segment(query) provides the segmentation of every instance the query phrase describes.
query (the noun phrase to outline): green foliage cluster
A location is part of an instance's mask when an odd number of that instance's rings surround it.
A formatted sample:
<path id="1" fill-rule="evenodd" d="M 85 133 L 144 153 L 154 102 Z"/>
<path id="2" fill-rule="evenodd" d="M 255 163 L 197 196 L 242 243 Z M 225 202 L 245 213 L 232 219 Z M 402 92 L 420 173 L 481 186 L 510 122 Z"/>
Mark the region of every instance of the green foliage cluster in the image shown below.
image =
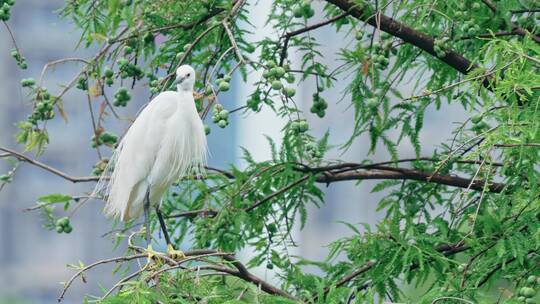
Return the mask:
<path id="1" fill-rule="evenodd" d="M 246 264 L 249 268 L 263 266 L 275 273 L 278 288 L 290 297 L 258 289 L 249 280 L 212 274 L 199 277 L 188 271 L 163 271 L 156 278 L 145 272 L 131 279 L 117 295 L 95 300 L 105 303 L 292 303 L 374 303 L 380 301 L 428 303 L 536 303 L 540 260 L 540 22 L 537 2 L 510 0 L 490 1 L 462 0 L 434 1 L 340 0 L 316 1 L 274 0 L 266 20 L 279 37 L 258 37 L 254 43 L 246 39 L 251 29 L 249 11 L 256 1 L 81 0 L 67 1 L 61 15 L 72 20 L 81 31 L 80 47 L 101 46 L 70 85 L 86 91 L 90 97 L 115 95 L 107 110 L 113 112 L 130 100 L 129 89 L 138 84 L 149 87 L 150 97 L 172 87 L 173 73 L 178 65 L 189 63 L 198 71 L 196 103 L 204 119 L 211 112 L 211 120 L 223 129 L 230 124 L 229 117 L 238 111 L 255 115 L 266 107 L 285 120 L 280 145 L 269 139 L 270 160 L 255 160 L 246 149 L 242 155 L 248 166 L 209 171 L 205 179 L 182 178 L 170 191 L 161 208 L 176 246 L 189 241 L 192 247 L 230 252 L 251 248 L 255 253 Z M 305 228 L 308 206 L 326 204 L 323 185 L 354 178 L 360 183 L 368 174 L 386 173 L 371 191 L 385 193 L 377 208 L 387 216 L 375 225 L 344 223 L 352 233 L 329 244 L 327 258 L 319 262 L 289 254 L 298 245 L 293 236 L 294 227 Z M 335 106 L 335 96 L 328 92 L 340 81 L 348 84 L 344 94 L 354 113 L 349 140 L 340 147 L 346 150 L 364 134 L 370 139 L 370 154 L 353 165 L 324 159 L 332 132 L 318 139 L 311 134 L 306 118 L 324 118 L 329 107 Z M 55 96 L 29 78 L 22 81 L 34 103 L 33 115 L 19 124 L 18 142 L 42 152 L 48 140 L 45 121 L 54 118 L 54 105 L 63 116 L 62 93 Z M 427 109 L 442 111 L 453 106 L 461 107 L 471 115 L 456 126 L 451 139 L 442 141 L 428 157 L 419 134 L 431 126 L 423 124 Z M 230 88 L 233 73 L 236 79 L 254 84 L 255 88 L 240 109 L 225 110 L 216 97 Z M 318 41 L 310 31 L 323 26 L 333 27 L 344 39 L 331 66 L 322 56 L 323 41 Z M 55 203 L 69 210 L 71 197 L 54 196 L 42 198 L 38 206 L 44 211 L 48 228 L 67 232 L 64 218 L 56 220 Z M 307 82 L 315 85 L 308 112 L 299 107 L 295 87 Z M 117 136 L 99 129 L 91 140 L 93 147 L 115 147 Z M 413 145 L 416 159 L 400 159 L 397 147 L 401 144 Z M 384 150 L 392 157 L 388 162 L 375 164 L 370 156 Z M 411 83 L 417 95 L 408 98 L 397 88 Z M 101 158 L 91 173 L 101 175 L 107 161 Z M 119 233 L 115 241 L 121 242 L 128 234 Z"/>

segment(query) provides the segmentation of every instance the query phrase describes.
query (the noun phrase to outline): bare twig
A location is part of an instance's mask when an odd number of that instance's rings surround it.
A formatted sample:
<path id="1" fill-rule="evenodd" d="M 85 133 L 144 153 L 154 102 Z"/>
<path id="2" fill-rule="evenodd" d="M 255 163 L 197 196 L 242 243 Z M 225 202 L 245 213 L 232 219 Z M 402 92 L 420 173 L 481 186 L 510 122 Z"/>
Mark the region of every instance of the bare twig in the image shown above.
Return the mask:
<path id="1" fill-rule="evenodd" d="M 82 177 L 74 177 L 67 174 L 61 171 L 31 158 L 23 154 L 13 150 L 0 146 L 0 150 L 8 153 L 19 160 L 26 162 L 43 169 L 63 178 L 74 183 L 83 182 L 98 181 L 99 177 L 94 176 Z"/>

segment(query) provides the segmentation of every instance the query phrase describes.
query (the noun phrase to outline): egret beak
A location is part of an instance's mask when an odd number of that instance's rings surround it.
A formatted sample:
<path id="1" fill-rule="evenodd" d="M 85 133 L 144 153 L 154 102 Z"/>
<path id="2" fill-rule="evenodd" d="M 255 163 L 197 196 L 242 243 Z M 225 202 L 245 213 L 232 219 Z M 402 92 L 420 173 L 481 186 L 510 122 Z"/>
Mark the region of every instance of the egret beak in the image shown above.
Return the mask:
<path id="1" fill-rule="evenodd" d="M 178 85 L 182 83 L 187 77 L 185 76 L 183 77 L 177 77 L 173 83 L 174 85 Z"/>

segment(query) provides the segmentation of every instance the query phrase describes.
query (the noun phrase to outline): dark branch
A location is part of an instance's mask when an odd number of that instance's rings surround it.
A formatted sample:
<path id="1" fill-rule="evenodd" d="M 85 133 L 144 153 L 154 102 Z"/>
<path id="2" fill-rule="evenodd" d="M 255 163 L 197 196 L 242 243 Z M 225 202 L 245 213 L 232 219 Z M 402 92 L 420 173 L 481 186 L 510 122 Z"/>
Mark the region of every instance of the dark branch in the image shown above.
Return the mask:
<path id="1" fill-rule="evenodd" d="M 360 171 L 351 171 L 334 174 L 330 172 L 326 172 L 317 178 L 317 182 L 324 183 L 328 183 L 351 180 L 389 179 L 408 180 L 413 180 L 427 182 L 462 188 L 469 188 L 474 190 L 483 191 L 485 186 L 487 191 L 495 193 L 500 193 L 505 187 L 505 185 L 500 183 L 488 183 L 486 186 L 486 182 L 481 180 L 474 180 L 452 175 L 440 175 L 413 169 L 397 168 L 378 166 L 371 169 Z"/>
<path id="2" fill-rule="evenodd" d="M 287 52 L 288 48 L 289 40 L 293 37 L 312 30 L 319 28 L 332 23 L 349 15 L 349 14 L 350 13 L 346 12 L 325 21 L 308 26 L 294 31 L 288 32 L 282 37 L 284 40 L 283 45 L 280 56 L 280 65 L 283 65 L 284 61 L 287 56 Z"/>

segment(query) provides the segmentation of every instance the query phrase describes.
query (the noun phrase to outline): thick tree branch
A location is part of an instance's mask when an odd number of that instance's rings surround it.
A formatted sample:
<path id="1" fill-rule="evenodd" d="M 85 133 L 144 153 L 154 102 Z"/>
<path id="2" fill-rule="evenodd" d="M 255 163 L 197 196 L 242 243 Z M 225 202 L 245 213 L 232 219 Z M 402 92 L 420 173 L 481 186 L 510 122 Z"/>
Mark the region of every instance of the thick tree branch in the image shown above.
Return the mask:
<path id="1" fill-rule="evenodd" d="M 331 172 L 324 172 L 321 176 L 317 178 L 317 182 L 324 183 L 331 183 L 340 181 L 355 180 L 386 179 L 413 180 L 427 182 L 462 188 L 468 188 L 480 191 L 484 190 L 484 186 L 488 192 L 499 193 L 504 189 L 505 185 L 500 183 L 488 183 L 486 186 L 486 182 L 481 180 L 472 180 L 470 179 L 452 175 L 440 175 L 413 169 L 387 167 L 383 166 L 378 166 L 362 171 L 348 171 L 335 174 Z"/>

